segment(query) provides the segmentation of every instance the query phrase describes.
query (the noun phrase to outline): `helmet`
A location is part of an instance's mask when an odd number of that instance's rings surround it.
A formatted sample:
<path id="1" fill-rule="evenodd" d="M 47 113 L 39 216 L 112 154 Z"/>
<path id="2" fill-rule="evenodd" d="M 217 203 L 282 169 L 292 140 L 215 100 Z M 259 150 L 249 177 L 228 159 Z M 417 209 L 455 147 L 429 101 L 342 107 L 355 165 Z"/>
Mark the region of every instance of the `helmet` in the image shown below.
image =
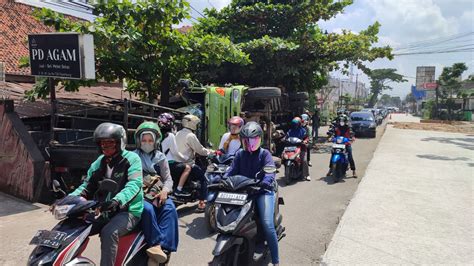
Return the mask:
<path id="1" fill-rule="evenodd" d="M 339 116 L 338 120 L 341 126 L 346 125 L 348 124 L 349 120 L 348 116 L 347 116 L 343 114 L 344 115 Z"/>
<path id="2" fill-rule="evenodd" d="M 240 136 L 242 143 L 244 151 L 245 150 L 249 152 L 253 152 L 257 150 L 260 148 L 263 136 L 263 131 L 260 125 L 256 122 L 250 121 L 252 122 L 249 122 L 243 126 L 240 132 Z"/>
<path id="3" fill-rule="evenodd" d="M 309 121 L 309 115 L 307 114 L 302 114 L 301 116 L 302 122 L 305 126 Z"/>
<path id="4" fill-rule="evenodd" d="M 189 114 L 187 115 L 185 115 L 182 120 L 182 126 L 185 128 L 187 128 L 194 131 L 197 130 L 197 126 L 200 122 L 200 120 L 197 116 Z"/>
<path id="5" fill-rule="evenodd" d="M 147 121 L 140 124 L 137 129 L 134 136 L 135 138 L 135 143 L 138 149 L 141 145 L 141 139 L 143 134 L 152 134 L 155 141 L 155 149 L 158 149 L 162 138 L 162 134 L 160 129 L 156 123 L 149 121 Z"/>
<path id="6" fill-rule="evenodd" d="M 291 124 L 292 127 L 296 127 L 301 126 L 302 122 L 302 119 L 300 117 L 296 117 L 292 119 Z"/>
<path id="7" fill-rule="evenodd" d="M 93 134 L 93 139 L 96 144 L 100 147 L 100 141 L 104 139 L 114 139 L 116 142 L 116 152 L 120 152 L 124 150 L 127 142 L 127 138 L 125 129 L 120 125 L 112 123 L 106 122 L 107 123 L 102 123 L 98 125 Z M 103 152 L 102 149 L 101 152 Z"/>
<path id="8" fill-rule="evenodd" d="M 169 131 L 173 128 L 175 119 L 174 115 L 170 113 L 163 113 L 158 116 L 158 123 L 159 127 L 165 130 L 169 130 Z"/>
<path id="9" fill-rule="evenodd" d="M 228 125 L 229 129 L 231 132 L 231 134 L 239 134 L 240 131 L 242 126 L 244 125 L 244 121 L 241 117 L 237 116 L 232 116 L 228 121 Z M 234 126 L 234 128 L 233 130 L 232 126 Z M 237 128 L 235 128 L 236 125 Z"/>

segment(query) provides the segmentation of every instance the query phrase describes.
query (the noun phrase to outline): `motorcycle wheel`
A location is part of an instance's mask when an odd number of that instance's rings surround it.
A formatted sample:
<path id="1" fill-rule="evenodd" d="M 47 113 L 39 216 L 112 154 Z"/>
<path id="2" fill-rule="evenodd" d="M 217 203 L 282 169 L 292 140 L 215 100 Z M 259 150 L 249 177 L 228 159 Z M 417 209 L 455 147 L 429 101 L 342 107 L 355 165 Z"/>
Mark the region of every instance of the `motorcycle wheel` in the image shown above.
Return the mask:
<path id="1" fill-rule="evenodd" d="M 222 254 L 218 256 L 214 256 L 213 260 L 209 263 L 209 266 L 228 266 L 232 265 L 237 266 L 238 264 L 238 252 L 239 246 L 236 245 L 231 248 Z"/>
<path id="2" fill-rule="evenodd" d="M 291 166 L 286 166 L 285 164 L 285 173 L 284 177 L 285 181 L 285 184 L 288 185 L 291 183 Z"/>
<path id="3" fill-rule="evenodd" d="M 332 172 L 333 182 L 335 183 L 339 182 L 340 178 L 340 170 L 339 172 L 340 167 L 340 163 L 334 163 L 332 166 Z"/>
<path id="4" fill-rule="evenodd" d="M 205 222 L 209 233 L 211 233 L 215 232 L 216 228 L 215 208 L 215 203 L 208 203 L 205 208 Z"/>

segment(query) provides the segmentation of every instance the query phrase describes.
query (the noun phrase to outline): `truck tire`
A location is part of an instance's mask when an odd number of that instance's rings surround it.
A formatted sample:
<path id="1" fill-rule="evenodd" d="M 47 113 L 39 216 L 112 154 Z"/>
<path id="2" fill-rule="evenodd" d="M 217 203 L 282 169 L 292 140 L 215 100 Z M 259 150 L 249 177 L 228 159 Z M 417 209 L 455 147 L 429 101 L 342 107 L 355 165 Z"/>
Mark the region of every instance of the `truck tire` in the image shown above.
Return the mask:
<path id="1" fill-rule="evenodd" d="M 253 98 L 264 99 L 281 97 L 281 92 L 280 88 L 274 87 L 259 87 L 255 88 L 252 88 L 247 91 L 246 97 Z"/>

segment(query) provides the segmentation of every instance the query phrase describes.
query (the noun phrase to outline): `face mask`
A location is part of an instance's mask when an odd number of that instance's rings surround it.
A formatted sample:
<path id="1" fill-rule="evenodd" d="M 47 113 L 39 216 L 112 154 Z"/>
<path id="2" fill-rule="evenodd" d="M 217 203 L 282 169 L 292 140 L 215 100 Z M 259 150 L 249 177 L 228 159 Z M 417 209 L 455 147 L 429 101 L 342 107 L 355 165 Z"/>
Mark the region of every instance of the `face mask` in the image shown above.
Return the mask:
<path id="1" fill-rule="evenodd" d="M 114 141 L 110 141 L 104 140 L 99 143 L 102 153 L 107 157 L 111 157 L 116 154 L 117 151 L 116 146 L 116 142 Z"/>
<path id="2" fill-rule="evenodd" d="M 340 126 L 344 126 L 346 124 L 344 122 L 340 122 Z"/>
<path id="3" fill-rule="evenodd" d="M 148 143 L 144 144 L 141 144 L 140 149 L 146 153 L 149 153 L 153 151 L 154 149 L 154 144 Z"/>
<path id="4" fill-rule="evenodd" d="M 245 150 L 249 152 L 253 152 L 257 150 L 260 146 L 261 142 L 261 138 L 259 137 L 256 137 L 252 138 L 245 138 L 241 141 L 243 141 L 243 145 L 244 149 Z"/>

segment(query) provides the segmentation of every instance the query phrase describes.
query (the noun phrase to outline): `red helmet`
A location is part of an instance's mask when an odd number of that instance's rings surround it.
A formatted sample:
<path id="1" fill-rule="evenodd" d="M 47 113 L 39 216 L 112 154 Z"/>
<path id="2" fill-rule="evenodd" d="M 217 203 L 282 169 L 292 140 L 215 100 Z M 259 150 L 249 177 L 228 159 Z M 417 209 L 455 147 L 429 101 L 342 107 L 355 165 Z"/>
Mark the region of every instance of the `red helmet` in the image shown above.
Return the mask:
<path id="1" fill-rule="evenodd" d="M 228 125 L 229 129 L 231 132 L 231 134 L 237 134 L 241 131 L 240 130 L 244 124 L 244 120 L 241 117 L 237 116 L 233 116 L 235 117 L 231 117 L 228 121 Z"/>

